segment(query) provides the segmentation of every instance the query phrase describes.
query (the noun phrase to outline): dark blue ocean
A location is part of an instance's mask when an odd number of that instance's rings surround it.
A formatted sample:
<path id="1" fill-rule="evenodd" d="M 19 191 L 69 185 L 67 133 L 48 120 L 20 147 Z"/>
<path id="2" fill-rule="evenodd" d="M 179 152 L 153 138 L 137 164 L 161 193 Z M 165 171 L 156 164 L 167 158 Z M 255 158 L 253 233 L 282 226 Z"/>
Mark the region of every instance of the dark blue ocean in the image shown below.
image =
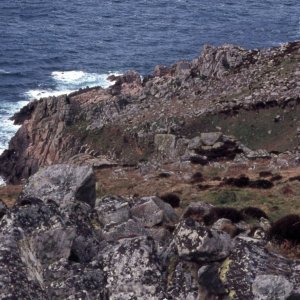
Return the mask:
<path id="1" fill-rule="evenodd" d="M 198 55 L 202 46 L 207 43 L 217 45 L 228 43 L 237 44 L 247 48 L 269 47 L 300 38 L 300 0 L 216 0 L 212 1 L 196 0 L 44 0 L 0 0 L 0 151 L 4 149 L 17 128 L 8 119 L 14 112 L 31 99 L 70 91 L 86 86 L 107 85 L 106 76 L 110 73 L 120 73 L 128 69 L 135 69 L 143 74 L 151 72 L 156 64 L 171 64 L 180 59 L 192 59 Z"/>

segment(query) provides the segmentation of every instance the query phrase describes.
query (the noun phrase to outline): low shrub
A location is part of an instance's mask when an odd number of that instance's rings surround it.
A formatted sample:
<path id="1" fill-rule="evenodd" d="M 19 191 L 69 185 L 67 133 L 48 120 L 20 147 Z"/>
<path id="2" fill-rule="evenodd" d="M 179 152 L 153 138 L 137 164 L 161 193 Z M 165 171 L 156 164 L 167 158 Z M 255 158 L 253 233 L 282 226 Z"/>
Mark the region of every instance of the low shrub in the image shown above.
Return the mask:
<path id="1" fill-rule="evenodd" d="M 274 240 L 280 243 L 284 242 L 286 239 L 294 244 L 299 244 L 300 242 L 300 216 L 298 215 L 291 214 L 284 217 L 276 221 L 272 226 L 269 232 L 269 237 Z"/>
<path id="2" fill-rule="evenodd" d="M 246 207 L 242 209 L 241 208 L 240 213 L 244 216 L 242 217 L 247 218 L 258 219 L 258 220 L 262 217 L 268 219 L 269 219 L 267 215 L 264 211 L 259 208 L 255 207 Z"/>
<path id="3" fill-rule="evenodd" d="M 233 208 L 227 207 L 213 207 L 208 214 L 203 217 L 203 222 L 204 220 L 205 225 L 211 225 L 219 219 L 224 218 L 231 220 L 233 223 L 237 223 L 244 219 L 242 214 L 237 210 Z"/>
<path id="4" fill-rule="evenodd" d="M 271 181 L 263 179 L 259 179 L 257 180 L 251 181 L 249 185 L 249 187 L 253 188 L 264 189 L 269 189 L 273 187 L 274 185 Z"/>
<path id="5" fill-rule="evenodd" d="M 193 183 L 202 182 L 203 180 L 203 174 L 200 172 L 195 172 L 191 177 L 191 182 Z"/>
<path id="6" fill-rule="evenodd" d="M 180 199 L 176 194 L 172 193 L 166 193 L 168 194 L 161 195 L 160 198 L 165 202 L 169 204 L 174 208 L 176 208 L 180 206 L 181 199 L 180 201 Z"/>
<path id="7" fill-rule="evenodd" d="M 250 181 L 248 177 L 244 175 L 242 175 L 238 178 L 228 178 L 224 179 L 225 184 L 242 188 L 243 187 L 247 187 L 249 185 Z"/>

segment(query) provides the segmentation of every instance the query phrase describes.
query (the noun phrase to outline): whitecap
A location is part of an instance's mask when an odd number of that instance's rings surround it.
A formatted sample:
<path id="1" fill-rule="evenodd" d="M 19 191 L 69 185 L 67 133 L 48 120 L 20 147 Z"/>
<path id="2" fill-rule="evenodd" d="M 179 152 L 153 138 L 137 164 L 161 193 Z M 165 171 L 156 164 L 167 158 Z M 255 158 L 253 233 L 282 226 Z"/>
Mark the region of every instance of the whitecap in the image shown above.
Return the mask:
<path id="1" fill-rule="evenodd" d="M 2 154 L 4 150 L 8 148 L 8 146 L 10 139 L 14 136 L 15 132 L 19 129 L 20 125 L 15 125 L 13 121 L 9 119 L 11 116 L 21 108 L 29 102 L 27 101 L 20 101 L 18 102 L 5 102 L 1 103 L 0 116 L 1 114 L 0 123 L 1 121 L 0 142 L 0 154 Z"/>
<path id="2" fill-rule="evenodd" d="M 0 176 L 0 186 L 5 186 L 6 184 L 3 178 Z"/>
<path id="3" fill-rule="evenodd" d="M 120 75 L 120 73 L 116 72 L 115 73 L 111 72 L 107 74 L 89 73 L 82 71 L 56 71 L 51 74 L 56 83 L 59 90 L 68 89 L 76 89 L 83 88 L 89 86 L 89 87 L 100 86 L 104 88 L 108 87 L 113 83 L 106 78 L 110 75 Z"/>
<path id="4" fill-rule="evenodd" d="M 39 89 L 35 89 L 25 92 L 25 97 L 30 100 L 43 98 L 47 97 L 63 95 L 64 94 L 68 94 L 74 91 L 72 90 L 61 90 Z"/>
<path id="5" fill-rule="evenodd" d="M 82 71 L 55 71 L 51 73 L 51 77 L 54 82 L 55 89 L 35 89 L 27 91 L 25 94 L 26 99 L 32 100 L 33 99 L 38 99 L 46 97 L 63 95 L 64 94 L 69 94 L 82 88 L 100 86 L 106 88 L 114 83 L 108 80 L 107 81 L 108 76 L 113 75 L 119 75 L 122 73 L 116 72 L 111 72 L 104 74 L 93 73 L 89 73 Z"/>
<path id="6" fill-rule="evenodd" d="M 3 69 L 0 69 L 0 74 L 10 74 L 10 72 Z"/>

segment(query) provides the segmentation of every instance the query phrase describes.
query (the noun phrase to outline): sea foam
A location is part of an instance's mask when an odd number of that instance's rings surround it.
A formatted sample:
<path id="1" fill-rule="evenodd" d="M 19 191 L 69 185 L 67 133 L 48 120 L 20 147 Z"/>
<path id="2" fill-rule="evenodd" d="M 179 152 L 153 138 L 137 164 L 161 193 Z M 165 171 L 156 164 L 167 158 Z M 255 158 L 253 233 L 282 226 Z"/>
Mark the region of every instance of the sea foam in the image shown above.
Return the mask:
<path id="1" fill-rule="evenodd" d="M 19 101 L 17 102 L 7 102 L 1 103 L 0 113 L 1 117 L 0 119 L 1 123 L 0 142 L 0 154 L 6 149 L 7 149 L 9 141 L 11 138 L 13 136 L 20 126 L 19 125 L 15 125 L 11 119 L 10 121 L 10 117 L 21 108 L 29 102 L 27 101 Z"/>
<path id="2" fill-rule="evenodd" d="M 52 96 L 58 96 L 64 94 L 68 94 L 77 90 L 81 88 L 90 87 L 100 86 L 104 88 L 108 87 L 113 83 L 106 78 L 110 75 L 120 75 L 120 72 L 112 72 L 104 74 L 93 73 L 89 73 L 82 71 L 55 71 L 51 73 L 51 77 L 55 87 L 52 89 L 36 89 L 30 90 L 25 93 L 25 97 L 28 99 L 37 99 Z"/>
<path id="3" fill-rule="evenodd" d="M 0 69 L 0 74 L 10 74 L 10 72 L 3 69 Z"/>

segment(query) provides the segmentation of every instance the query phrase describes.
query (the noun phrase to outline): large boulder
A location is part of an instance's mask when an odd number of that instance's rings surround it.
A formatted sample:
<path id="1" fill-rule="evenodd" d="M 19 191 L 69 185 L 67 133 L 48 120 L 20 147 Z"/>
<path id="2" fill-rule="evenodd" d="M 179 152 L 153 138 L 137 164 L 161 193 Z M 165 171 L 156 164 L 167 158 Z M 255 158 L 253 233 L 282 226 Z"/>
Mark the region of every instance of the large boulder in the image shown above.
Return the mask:
<path id="1" fill-rule="evenodd" d="M 136 299 L 163 299 L 164 290 L 161 263 L 156 253 L 154 241 L 150 238 L 144 237 L 136 237 L 138 238 L 125 239 L 121 240 L 113 247 L 109 246 L 103 252 L 103 263 L 105 275 L 107 279 L 106 287 L 108 291 L 109 300 L 117 300 L 121 299 L 125 300 Z"/>
<path id="2" fill-rule="evenodd" d="M 44 288 L 47 292 L 47 299 L 94 299 L 108 299 L 107 292 L 105 288 L 105 279 L 101 264 L 99 260 L 95 260 L 87 264 L 82 264 L 75 262 L 70 263 L 70 260 L 61 259 L 50 264 L 46 272 Z M 30 298 L 33 299 L 41 299 L 39 298 Z"/>
<path id="3" fill-rule="evenodd" d="M 197 275 L 198 264 L 193 262 L 184 261 L 180 261 L 177 257 L 173 257 L 169 262 L 168 271 L 168 277 L 167 288 L 168 296 L 166 299 L 190 300 L 194 300 L 205 299 L 200 297 L 199 290 L 199 286 L 198 282 Z"/>
<path id="4" fill-rule="evenodd" d="M 293 289 L 293 285 L 285 276 L 279 275 L 257 275 L 252 285 L 252 291 L 255 298 L 261 300 L 269 300 L 273 299 L 284 300 L 291 295 Z"/>
<path id="5" fill-rule="evenodd" d="M 92 226 L 92 220 L 90 219 L 91 209 L 89 205 L 81 202 L 71 203 L 63 207 L 59 207 L 54 202 L 44 203 L 40 201 L 35 203 L 24 204 L 9 210 L 0 221 L 0 284 L 1 288 L 0 299 L 66 299 L 71 296 L 77 298 L 103 299 L 105 293 L 104 278 L 100 261 L 97 257 L 99 250 L 99 240 Z"/>
<path id="6" fill-rule="evenodd" d="M 132 217 L 142 223 L 145 227 L 149 227 L 149 228 L 162 223 L 169 224 L 174 224 L 178 218 L 175 211 L 170 204 L 164 202 L 159 198 L 154 196 L 152 197 L 142 197 L 136 201 L 131 209 L 131 213 Z"/>
<path id="7" fill-rule="evenodd" d="M 291 294 L 300 292 L 300 262 L 296 260 L 290 260 L 266 250 L 266 242 L 252 238 L 237 236 L 234 246 L 230 255 L 222 264 L 220 268 L 220 278 L 229 294 L 232 298 L 241 299 L 287 299 Z"/>
<path id="8" fill-rule="evenodd" d="M 100 223 L 104 225 L 117 224 L 124 222 L 125 222 L 129 219 L 130 215 L 130 211 L 129 202 L 124 198 L 120 197 L 108 196 L 107 196 L 100 199 L 97 199 L 95 207 L 95 209 L 97 212 Z"/>
<path id="9" fill-rule="evenodd" d="M 221 260 L 227 257 L 230 253 L 232 246 L 230 235 L 222 231 L 214 230 L 200 225 L 192 219 L 188 218 L 183 220 L 178 226 L 174 234 L 174 243 L 177 251 L 180 258 L 187 260 L 201 262 L 209 262 Z"/>
<path id="10" fill-rule="evenodd" d="M 42 287 L 41 283 L 36 276 L 32 276 L 26 263 L 22 260 L 20 250 L 16 238 L 12 235 L 0 234 L 0 299 L 22 299 L 26 300 L 35 299 L 47 299 L 46 294 Z"/>
<path id="11" fill-rule="evenodd" d="M 96 198 L 95 181 L 95 177 L 92 168 L 88 166 L 79 166 L 63 164 L 46 167 L 41 169 L 37 173 L 30 177 L 28 182 L 24 188 L 19 200 L 17 201 L 21 202 L 27 198 L 38 198 L 45 202 L 49 200 L 54 201 L 61 206 L 67 205 L 69 202 L 80 201 L 88 203 L 92 207 L 94 207 Z"/>

